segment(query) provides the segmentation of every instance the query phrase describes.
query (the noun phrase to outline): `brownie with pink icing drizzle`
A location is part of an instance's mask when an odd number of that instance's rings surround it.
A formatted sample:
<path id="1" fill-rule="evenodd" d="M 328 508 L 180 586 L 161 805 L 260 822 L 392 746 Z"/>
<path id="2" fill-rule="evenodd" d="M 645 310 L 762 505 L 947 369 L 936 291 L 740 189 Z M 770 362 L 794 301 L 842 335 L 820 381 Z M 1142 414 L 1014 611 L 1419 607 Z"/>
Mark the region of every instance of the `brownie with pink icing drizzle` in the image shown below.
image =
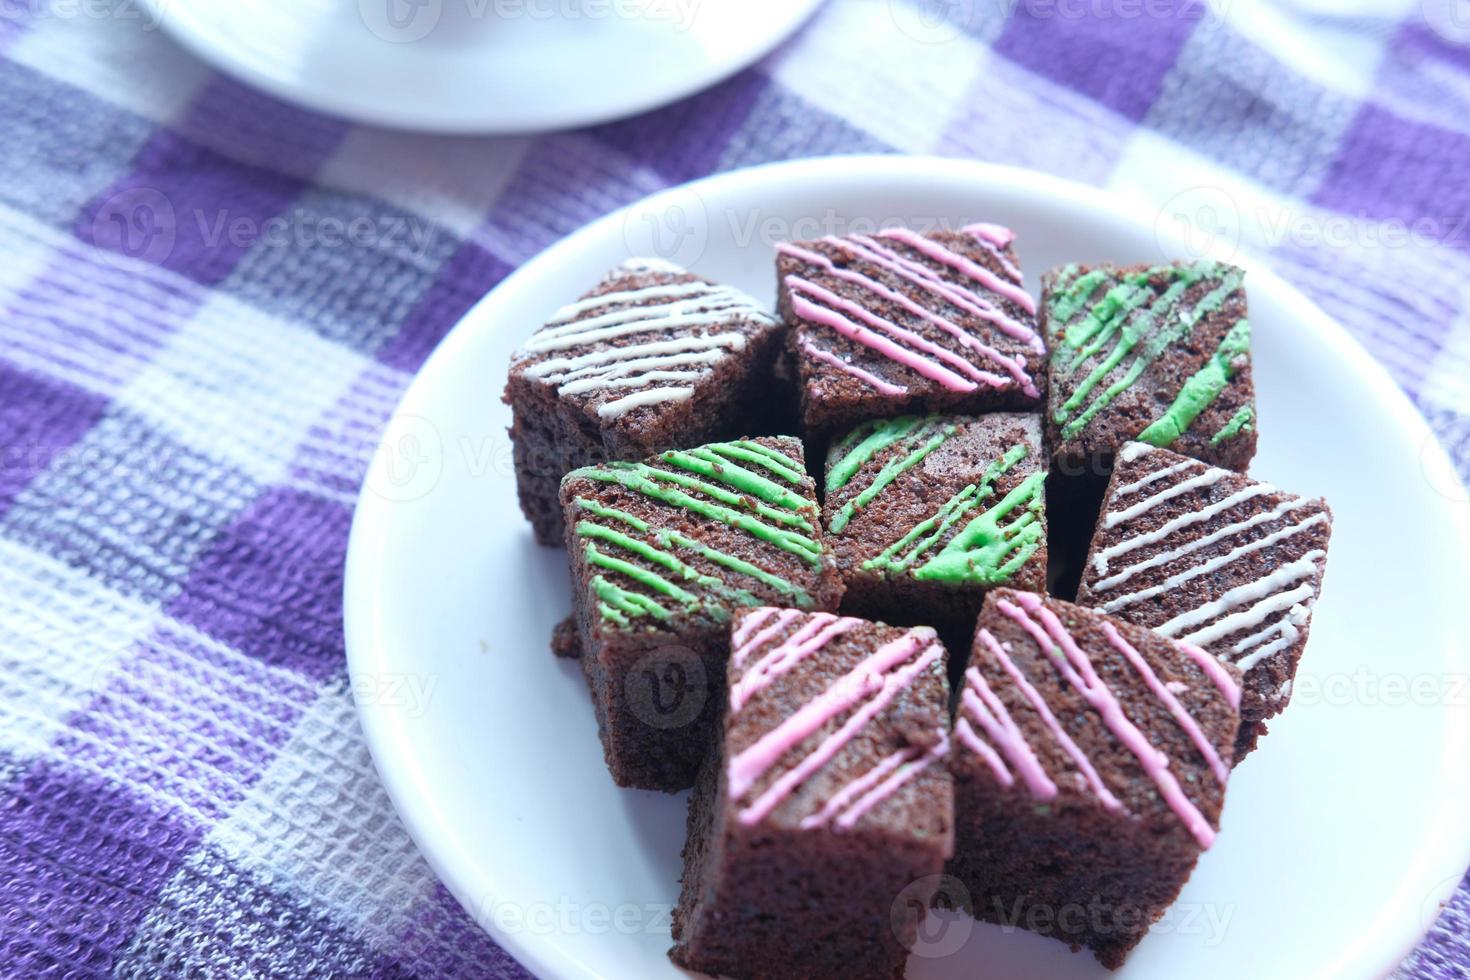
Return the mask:
<path id="1" fill-rule="evenodd" d="M 1242 689 L 1240 672 L 1198 648 L 1060 600 L 1002 588 L 987 596 L 957 702 L 949 766 L 955 778 L 956 850 L 949 870 L 961 884 L 960 900 L 981 920 L 1034 930 L 1092 952 L 1102 964 L 1116 969 L 1177 896 L 1202 852 L 1215 840 L 1234 752 Z"/>
<path id="2" fill-rule="evenodd" d="M 783 244 L 778 247 L 779 309 L 792 330 L 788 342 L 798 368 L 803 422 L 808 432 L 823 433 L 868 419 L 922 412 L 976 413 L 1000 409 L 1040 411 L 1045 397 L 1046 349 L 1036 323 L 1036 304 L 1025 286 L 1009 230 L 993 224 L 974 224 L 957 231 L 918 232 L 903 228 Z"/>
<path id="3" fill-rule="evenodd" d="M 746 612 L 732 623 L 728 672 L 730 680 L 723 730 L 691 797 L 682 894 L 674 915 L 673 960 L 682 967 L 716 975 L 765 978 L 898 977 L 953 845 L 952 790 L 945 759 L 952 750 L 944 649 L 930 628 L 901 629 L 850 617 L 765 606 Z"/>

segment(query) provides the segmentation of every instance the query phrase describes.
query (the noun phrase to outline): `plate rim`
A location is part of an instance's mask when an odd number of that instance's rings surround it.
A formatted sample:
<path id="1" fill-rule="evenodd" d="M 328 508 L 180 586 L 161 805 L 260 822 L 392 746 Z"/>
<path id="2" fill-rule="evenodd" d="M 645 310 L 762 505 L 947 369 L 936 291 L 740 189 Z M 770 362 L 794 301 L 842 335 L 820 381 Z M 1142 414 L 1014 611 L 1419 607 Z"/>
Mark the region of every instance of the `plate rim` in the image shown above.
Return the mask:
<path id="1" fill-rule="evenodd" d="M 242 58 L 225 40 L 202 25 L 182 0 L 142 0 L 153 20 L 170 39 L 211 68 L 282 101 L 344 121 L 394 130 L 448 136 L 529 136 L 579 128 L 635 117 L 700 93 L 751 67 L 806 25 L 826 0 L 788 0 L 775 8 L 787 13 L 773 20 L 772 30 L 738 56 L 717 62 L 658 93 L 650 92 L 640 97 L 587 109 L 570 106 L 531 122 L 516 115 L 488 110 L 481 114 L 420 116 L 414 108 L 393 109 L 354 98 L 350 93 L 300 86 L 262 69 L 251 59 Z M 497 105 L 495 100 L 486 101 L 487 108 Z"/>
<path id="2" fill-rule="evenodd" d="M 531 280 L 580 250 L 582 243 L 624 223 L 629 215 L 675 205 L 714 186 L 724 192 L 773 180 L 830 176 L 840 167 L 845 178 L 872 177 L 910 180 L 930 176 L 1049 194 L 1079 207 L 1100 210 L 1139 229 L 1147 228 L 1124 198 L 1112 191 L 1029 169 L 1003 164 L 923 155 L 853 154 L 778 161 L 718 173 L 660 190 L 585 224 L 533 256 L 485 294 L 450 329 L 413 376 L 389 418 L 396 418 L 453 358 L 474 330 L 494 329 L 486 313 L 521 280 Z M 467 902 L 468 883 L 455 869 L 467 858 L 428 793 L 417 791 L 421 776 L 408 749 L 392 740 L 392 713 L 353 696 L 375 769 L 406 831 L 436 875 L 481 929 L 534 974 L 596 978 L 602 975 L 550 943 L 503 930 Z M 1462 484 L 1442 443 L 1385 367 L 1342 325 L 1262 262 L 1268 257 L 1244 252 L 1231 258 L 1300 320 L 1338 346 L 1368 384 L 1375 404 L 1423 447 L 1423 461 Z M 372 548 L 382 540 L 380 514 L 390 513 L 363 483 L 354 507 L 346 557 L 343 590 L 344 637 L 349 679 L 355 693 L 361 677 L 376 665 L 381 652 L 368 635 L 371 587 L 376 577 Z M 1439 861 L 1425 879 L 1445 879 L 1426 893 L 1425 906 L 1433 899 L 1443 908 L 1470 866 L 1470 829 L 1454 834 L 1444 831 Z M 1394 960 L 1369 967 L 1377 975 L 1387 975 L 1407 957 L 1434 925 L 1434 918 L 1383 936 L 1383 949 L 1394 948 Z M 1445 508 L 1439 514 L 1470 554 L 1470 509 Z M 1470 768 L 1453 769 L 1458 778 L 1441 799 L 1457 799 L 1470 808 Z M 1445 664 L 1470 666 L 1470 640 L 1447 651 Z M 1154 231 L 1172 254 L 1190 254 L 1180 238 L 1165 228 Z M 1470 724 L 1459 725 L 1461 750 L 1470 755 Z M 380 443 L 368 471 L 390 447 Z"/>

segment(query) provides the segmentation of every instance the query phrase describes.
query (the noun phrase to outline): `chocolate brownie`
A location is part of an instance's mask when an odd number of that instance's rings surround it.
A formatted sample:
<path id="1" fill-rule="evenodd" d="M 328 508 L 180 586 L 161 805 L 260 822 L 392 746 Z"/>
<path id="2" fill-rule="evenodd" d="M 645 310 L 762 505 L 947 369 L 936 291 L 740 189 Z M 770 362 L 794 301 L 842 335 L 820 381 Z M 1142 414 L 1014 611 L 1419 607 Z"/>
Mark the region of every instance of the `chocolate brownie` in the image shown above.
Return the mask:
<path id="1" fill-rule="evenodd" d="M 635 460 L 661 451 L 754 431 L 749 417 L 769 391 L 772 367 L 785 329 L 750 296 L 657 259 L 633 259 L 621 265 L 581 299 L 559 311 L 513 355 L 504 399 L 512 408 L 511 438 L 521 507 L 541 544 L 559 544 L 564 533 L 557 492 L 561 478 L 573 468 L 609 460 Z"/>
<path id="2" fill-rule="evenodd" d="M 681 967 L 714 975 L 803 980 L 814 977 L 898 978 L 953 844 L 951 780 L 942 761 L 950 746 L 943 650 L 931 628 L 904 630 L 858 619 L 763 607 L 746 612 L 733 623 L 728 664 L 732 682 L 722 732 L 691 797 L 680 901 L 674 913 L 672 960 Z"/>
<path id="3" fill-rule="evenodd" d="M 1308 634 L 1312 609 L 1320 592 L 1332 527 L 1332 514 L 1326 502 L 1293 496 L 1270 485 L 1157 448 L 1132 442 L 1121 451 L 1091 549 L 1078 602 L 1199 646 L 1245 672 L 1243 720 L 1236 760 L 1249 751 L 1266 728 L 1264 721 L 1285 709 Z"/>
<path id="4" fill-rule="evenodd" d="M 1239 719 L 1239 673 L 1201 651 L 1087 609 L 1035 594 L 1002 589 L 987 595 L 958 704 L 950 766 L 955 777 L 956 847 L 950 871 L 964 887 L 953 889 L 978 919 L 1038 932 L 1091 951 L 1103 965 L 1115 969 L 1177 896 L 1201 853 L 1216 837 Z"/>
<path id="5" fill-rule="evenodd" d="M 888 622 L 962 627 L 963 645 L 969 642 L 985 591 L 1004 584 L 1035 591 L 1045 591 L 1046 537 L 1044 502 L 1045 463 L 1038 415 L 998 413 L 972 418 L 956 416 L 906 416 L 863 423 L 833 444 L 828 456 L 823 511 L 828 542 L 845 585 L 843 611 Z"/>
<path id="6" fill-rule="evenodd" d="M 723 698 L 729 620 L 743 608 L 776 603 L 811 610 L 836 609 L 842 589 L 830 556 L 822 547 L 814 483 L 805 471 L 801 442 L 791 437 L 764 437 L 667 452 L 640 462 L 615 462 L 574 470 L 561 484 L 572 578 L 576 640 L 559 630 L 555 645 L 562 653 L 577 648 L 594 702 L 608 765 L 618 785 L 673 791 L 691 786 Z"/>
<path id="7" fill-rule="evenodd" d="M 979 223 L 958 231 L 920 233 L 897 227 L 871 235 L 833 236 L 778 246 L 779 309 L 793 329 L 788 341 L 798 363 L 803 423 L 808 434 L 824 434 L 870 418 L 929 412 L 975 413 L 999 409 L 1041 409 L 1044 403 L 1045 347 L 1035 324 L 1035 302 L 1024 287 L 1008 229 Z"/>
<path id="8" fill-rule="evenodd" d="M 1150 266 L 1114 267 L 1065 266 L 1043 276 L 1042 320 L 1052 355 L 1049 368 L 1048 441 L 1063 473 L 1106 472 L 1116 451 L 1127 441 L 1137 440 L 1243 472 L 1255 453 L 1254 405 L 1247 303 L 1242 270 L 1213 261 Z"/>

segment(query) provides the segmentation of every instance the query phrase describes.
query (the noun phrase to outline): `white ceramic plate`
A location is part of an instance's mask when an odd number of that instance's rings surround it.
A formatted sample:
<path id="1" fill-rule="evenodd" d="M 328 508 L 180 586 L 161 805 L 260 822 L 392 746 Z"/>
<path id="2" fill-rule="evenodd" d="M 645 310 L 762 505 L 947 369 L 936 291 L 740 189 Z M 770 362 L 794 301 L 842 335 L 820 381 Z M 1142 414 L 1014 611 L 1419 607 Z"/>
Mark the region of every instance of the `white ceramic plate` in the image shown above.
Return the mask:
<path id="1" fill-rule="evenodd" d="M 204 60 L 283 99 L 354 120 L 407 129 L 478 134 L 541 131 L 589 124 L 635 114 L 695 93 L 754 62 L 805 21 L 821 0 L 145 0 L 164 28 Z"/>
<path id="2" fill-rule="evenodd" d="M 683 832 L 684 797 L 617 790 L 606 773 L 580 672 L 547 653 L 548 633 L 570 605 L 564 553 L 535 546 L 517 509 L 501 390 L 510 350 L 552 311 L 627 255 L 659 253 L 773 299 L 773 242 L 878 223 L 990 220 L 1013 226 L 1029 280 L 1064 260 L 1151 261 L 1186 249 L 1094 190 L 1022 170 L 892 156 L 803 161 L 726 174 L 665 193 L 588 226 L 527 264 L 478 305 L 440 346 L 405 397 L 360 498 L 347 562 L 347 651 L 364 727 L 382 776 L 410 832 L 450 889 L 498 940 L 541 976 L 645 979 L 676 974 L 664 957 Z M 1123 975 L 1197 977 L 1374 975 L 1390 970 L 1416 943 L 1470 860 L 1464 814 L 1470 811 L 1470 657 L 1463 631 L 1470 506 L 1437 442 L 1385 373 L 1339 327 L 1267 270 L 1249 273 L 1261 434 L 1254 474 L 1296 492 L 1327 495 L 1337 514 L 1330 567 L 1293 705 L 1232 780 L 1218 844 L 1202 858 L 1173 915 L 1135 950 Z M 1038 937 L 961 921 L 927 948 L 951 953 L 909 960 L 912 978 L 1102 975 L 1092 958 Z"/>

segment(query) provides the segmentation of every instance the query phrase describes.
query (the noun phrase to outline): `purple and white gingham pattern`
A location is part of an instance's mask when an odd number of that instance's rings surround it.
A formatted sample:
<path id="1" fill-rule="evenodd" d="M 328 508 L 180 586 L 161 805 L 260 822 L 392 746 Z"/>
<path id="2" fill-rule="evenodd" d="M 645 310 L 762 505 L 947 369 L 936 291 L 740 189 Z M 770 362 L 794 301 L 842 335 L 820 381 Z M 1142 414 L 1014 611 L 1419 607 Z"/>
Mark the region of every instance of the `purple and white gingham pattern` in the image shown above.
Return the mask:
<path id="1" fill-rule="evenodd" d="M 470 923 L 415 852 L 377 782 L 354 718 L 342 652 L 340 598 L 345 537 L 368 449 L 416 367 L 468 306 L 521 262 L 585 222 L 658 188 L 711 172 L 776 159 L 854 151 L 923 152 L 1017 163 L 1105 186 L 1261 254 L 1361 338 L 1399 380 L 1470 477 L 1470 16 L 1456 0 L 1401 0 L 1396 18 L 1327 13 L 1328 6 L 1230 0 L 1223 23 L 1196 1 L 832 0 L 809 26 L 761 64 L 694 98 L 632 120 L 532 139 L 446 139 L 356 127 L 283 105 L 207 70 L 150 27 L 137 4 L 0 4 L 0 552 L 0 975 L 521 976 L 523 971 Z M 1447 977 L 1470 973 L 1470 894 L 1464 887 L 1401 975 Z"/>

